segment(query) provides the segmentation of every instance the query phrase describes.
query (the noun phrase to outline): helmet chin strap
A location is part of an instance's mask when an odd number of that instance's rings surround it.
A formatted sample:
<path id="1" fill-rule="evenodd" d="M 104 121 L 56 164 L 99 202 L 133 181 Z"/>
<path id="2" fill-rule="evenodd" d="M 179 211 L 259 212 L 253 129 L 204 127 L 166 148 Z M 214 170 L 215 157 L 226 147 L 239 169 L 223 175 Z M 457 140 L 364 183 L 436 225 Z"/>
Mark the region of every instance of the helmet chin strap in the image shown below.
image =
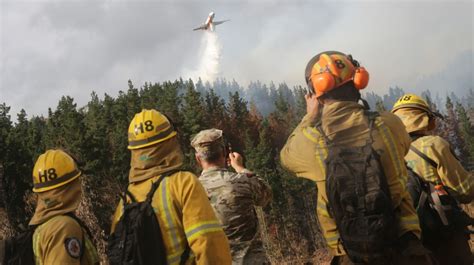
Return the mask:
<path id="1" fill-rule="evenodd" d="M 359 100 L 362 101 L 364 107 L 365 108 L 363 109 L 370 110 L 370 107 L 367 101 L 361 97 L 359 97 Z"/>

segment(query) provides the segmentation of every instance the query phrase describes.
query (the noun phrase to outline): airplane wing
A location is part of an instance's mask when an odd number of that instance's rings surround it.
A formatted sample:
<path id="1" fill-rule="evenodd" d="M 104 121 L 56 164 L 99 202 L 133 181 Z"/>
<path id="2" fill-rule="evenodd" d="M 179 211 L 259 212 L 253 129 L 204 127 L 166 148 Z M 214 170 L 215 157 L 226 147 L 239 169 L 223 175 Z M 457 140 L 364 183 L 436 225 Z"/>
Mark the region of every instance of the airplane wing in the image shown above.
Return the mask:
<path id="1" fill-rule="evenodd" d="M 228 21 L 231 21 L 229 20 L 226 20 L 222 21 L 214 21 L 213 23 L 214 25 L 218 25 Z"/>
<path id="2" fill-rule="evenodd" d="M 193 31 L 200 30 L 205 30 L 206 29 L 206 25 L 205 24 L 197 28 L 193 29 Z"/>

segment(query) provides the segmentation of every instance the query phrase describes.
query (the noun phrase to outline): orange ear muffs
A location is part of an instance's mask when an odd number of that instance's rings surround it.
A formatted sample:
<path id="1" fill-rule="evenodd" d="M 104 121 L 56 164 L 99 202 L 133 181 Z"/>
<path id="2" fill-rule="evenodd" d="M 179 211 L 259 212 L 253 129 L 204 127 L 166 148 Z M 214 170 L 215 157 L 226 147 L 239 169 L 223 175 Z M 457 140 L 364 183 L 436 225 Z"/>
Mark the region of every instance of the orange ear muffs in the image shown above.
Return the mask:
<path id="1" fill-rule="evenodd" d="M 331 73 L 327 72 L 323 72 L 325 73 L 320 73 L 312 76 L 311 78 L 311 82 L 313 87 L 316 91 L 316 92 L 320 94 L 328 92 L 334 88 L 336 82 L 335 81 L 334 77 Z"/>
<path id="2" fill-rule="evenodd" d="M 369 79 L 369 74 L 365 68 L 361 67 L 357 61 L 353 59 L 351 55 L 346 55 L 336 51 L 326 51 L 314 56 L 308 63 L 305 70 L 305 79 L 309 88 L 319 96 L 352 80 L 356 89 L 361 90 L 368 86 Z"/>
<path id="3" fill-rule="evenodd" d="M 356 89 L 361 90 L 368 86 L 369 78 L 369 74 L 364 67 L 358 67 L 357 69 L 356 67 L 355 73 L 353 78 L 353 82 Z"/>

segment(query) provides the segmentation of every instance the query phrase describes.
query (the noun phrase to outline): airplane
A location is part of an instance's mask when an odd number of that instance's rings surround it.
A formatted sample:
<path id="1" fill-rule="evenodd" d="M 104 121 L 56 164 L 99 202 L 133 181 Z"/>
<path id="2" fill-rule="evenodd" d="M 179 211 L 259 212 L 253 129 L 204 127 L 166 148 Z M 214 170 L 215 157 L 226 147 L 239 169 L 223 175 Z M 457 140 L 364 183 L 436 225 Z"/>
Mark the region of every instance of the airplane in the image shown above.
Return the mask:
<path id="1" fill-rule="evenodd" d="M 208 16 L 204 24 L 197 28 L 193 29 L 193 31 L 200 30 L 207 30 L 214 31 L 215 26 L 223 23 L 230 20 L 218 21 L 213 21 L 215 14 L 214 12 L 211 12 Z"/>

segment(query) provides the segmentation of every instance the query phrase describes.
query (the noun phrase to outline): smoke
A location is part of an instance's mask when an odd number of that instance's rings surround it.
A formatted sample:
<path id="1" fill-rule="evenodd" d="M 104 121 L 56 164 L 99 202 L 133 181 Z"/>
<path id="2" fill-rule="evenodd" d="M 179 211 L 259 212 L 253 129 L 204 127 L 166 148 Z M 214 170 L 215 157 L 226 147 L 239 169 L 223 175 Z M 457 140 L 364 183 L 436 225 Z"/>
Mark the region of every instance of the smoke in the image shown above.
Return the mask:
<path id="1" fill-rule="evenodd" d="M 220 72 L 220 62 L 222 46 L 221 45 L 217 33 L 212 31 L 205 31 L 203 35 L 201 40 L 200 51 L 200 61 L 197 69 L 194 75 L 196 78 L 200 77 L 203 81 L 207 81 L 211 82 L 215 80 L 219 76 Z"/>

